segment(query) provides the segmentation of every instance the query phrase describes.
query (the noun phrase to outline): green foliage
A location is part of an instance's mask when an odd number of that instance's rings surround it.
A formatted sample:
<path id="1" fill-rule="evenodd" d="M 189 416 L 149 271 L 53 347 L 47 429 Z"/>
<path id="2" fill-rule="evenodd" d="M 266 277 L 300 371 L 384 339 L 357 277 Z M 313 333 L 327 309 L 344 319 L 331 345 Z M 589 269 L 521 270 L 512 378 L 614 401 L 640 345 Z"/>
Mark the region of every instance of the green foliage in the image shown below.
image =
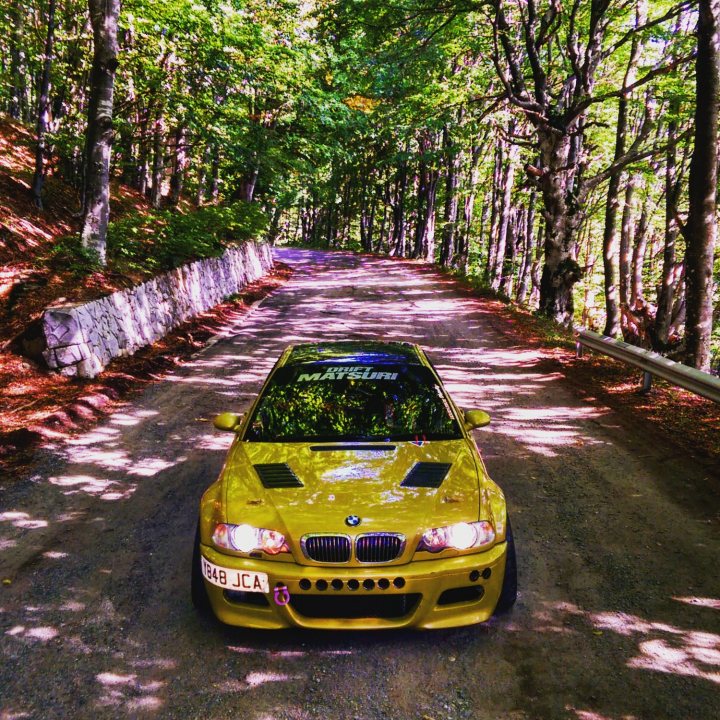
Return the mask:
<path id="1" fill-rule="evenodd" d="M 99 256 L 95 249 L 87 248 L 82 245 L 78 235 L 62 237 L 51 248 L 47 261 L 49 266 L 55 269 L 69 271 L 74 275 L 79 278 L 98 271 L 102 268 Z"/>
<path id="2" fill-rule="evenodd" d="M 117 269 L 144 272 L 159 272 L 168 270 L 193 260 L 220 255 L 228 246 L 261 236 L 267 227 L 267 217 L 259 206 L 239 201 L 225 206 L 209 206 L 187 214 L 169 210 L 152 213 L 133 213 L 110 224 L 108 235 L 108 255 L 110 264 Z"/>

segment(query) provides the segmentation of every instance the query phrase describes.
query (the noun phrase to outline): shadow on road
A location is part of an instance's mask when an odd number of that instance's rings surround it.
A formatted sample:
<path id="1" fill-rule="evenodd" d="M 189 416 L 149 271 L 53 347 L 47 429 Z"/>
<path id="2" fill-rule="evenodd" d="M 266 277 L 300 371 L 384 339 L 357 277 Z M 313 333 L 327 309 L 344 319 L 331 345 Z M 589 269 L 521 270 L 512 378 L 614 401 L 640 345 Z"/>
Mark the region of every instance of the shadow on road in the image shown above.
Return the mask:
<path id="1" fill-rule="evenodd" d="M 542 356 L 501 331 L 484 301 L 459 293 L 453 280 L 406 262 L 302 250 L 282 250 L 282 258 L 297 270 L 289 283 L 271 295 L 230 338 L 219 341 L 95 429 L 45 452 L 29 483 L 4 483 L 0 520 L 0 568 L 7 581 L 0 596 L 1 717 L 151 717 L 342 718 L 578 718 L 582 720 L 641 720 L 645 718 L 714 718 L 720 716 L 720 590 L 717 573 L 717 510 L 702 489 L 701 472 L 690 464 L 657 463 L 655 450 L 637 429 L 623 426 L 607 409 L 581 401 L 566 388 L 559 372 L 546 372 Z M 520 598 L 513 614 L 478 627 L 428 633 L 405 632 L 359 633 L 254 632 L 223 627 L 198 617 L 189 604 L 189 563 L 199 495 L 218 473 L 231 438 L 213 430 L 209 420 L 220 410 L 245 410 L 281 352 L 291 343 L 364 338 L 411 341 L 423 345 L 458 405 L 489 410 L 494 424 L 476 434 L 491 474 L 507 493 L 519 550 Z M 682 498 L 668 489 L 682 486 Z"/>

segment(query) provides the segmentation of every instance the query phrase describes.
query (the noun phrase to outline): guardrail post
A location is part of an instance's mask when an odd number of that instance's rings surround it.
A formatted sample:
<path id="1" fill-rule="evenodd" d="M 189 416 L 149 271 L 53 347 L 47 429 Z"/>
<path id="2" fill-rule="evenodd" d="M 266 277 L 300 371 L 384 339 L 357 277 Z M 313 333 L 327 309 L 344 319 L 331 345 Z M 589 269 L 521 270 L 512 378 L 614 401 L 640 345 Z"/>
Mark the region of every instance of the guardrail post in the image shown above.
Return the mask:
<path id="1" fill-rule="evenodd" d="M 583 346 L 579 336 L 578 336 L 576 340 L 576 357 L 578 358 L 582 358 L 583 356 Z"/>
<path id="2" fill-rule="evenodd" d="M 652 373 L 645 371 L 643 374 L 643 383 L 641 392 L 646 393 L 650 391 L 652 383 Z"/>

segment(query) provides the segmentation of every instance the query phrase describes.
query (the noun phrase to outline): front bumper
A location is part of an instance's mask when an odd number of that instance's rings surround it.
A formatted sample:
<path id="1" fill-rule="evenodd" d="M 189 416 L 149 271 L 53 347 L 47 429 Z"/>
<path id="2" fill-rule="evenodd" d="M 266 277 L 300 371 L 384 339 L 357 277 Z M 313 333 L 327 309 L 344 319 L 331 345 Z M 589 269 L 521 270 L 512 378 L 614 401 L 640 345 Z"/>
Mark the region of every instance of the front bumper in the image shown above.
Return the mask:
<path id="1" fill-rule="evenodd" d="M 451 558 L 417 561 L 404 565 L 361 567 L 302 566 L 292 562 L 267 561 L 229 556 L 201 544 L 201 553 L 211 563 L 226 568 L 267 573 L 270 587 L 269 594 L 231 594 L 205 580 L 205 584 L 213 611 L 219 620 L 230 625 L 262 629 L 298 627 L 317 629 L 372 629 L 408 627 L 435 629 L 469 625 L 484 622 L 492 616 L 500 594 L 504 577 L 507 543 L 502 542 L 485 552 Z M 291 601 L 284 605 L 275 604 L 274 589 L 278 585 L 287 586 Z"/>

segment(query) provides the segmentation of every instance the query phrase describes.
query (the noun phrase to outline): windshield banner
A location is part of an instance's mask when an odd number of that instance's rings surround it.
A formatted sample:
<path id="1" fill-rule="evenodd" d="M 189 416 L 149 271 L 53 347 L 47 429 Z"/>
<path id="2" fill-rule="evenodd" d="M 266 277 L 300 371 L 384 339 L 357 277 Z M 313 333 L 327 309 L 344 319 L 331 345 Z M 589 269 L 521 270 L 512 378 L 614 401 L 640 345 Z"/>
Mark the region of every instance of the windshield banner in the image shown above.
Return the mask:
<path id="1" fill-rule="evenodd" d="M 349 379 L 360 380 L 395 380 L 398 376 L 398 372 L 384 372 L 370 366 L 339 366 L 323 368 L 323 372 L 305 373 L 300 373 L 297 378 L 297 382 L 306 382 Z"/>

